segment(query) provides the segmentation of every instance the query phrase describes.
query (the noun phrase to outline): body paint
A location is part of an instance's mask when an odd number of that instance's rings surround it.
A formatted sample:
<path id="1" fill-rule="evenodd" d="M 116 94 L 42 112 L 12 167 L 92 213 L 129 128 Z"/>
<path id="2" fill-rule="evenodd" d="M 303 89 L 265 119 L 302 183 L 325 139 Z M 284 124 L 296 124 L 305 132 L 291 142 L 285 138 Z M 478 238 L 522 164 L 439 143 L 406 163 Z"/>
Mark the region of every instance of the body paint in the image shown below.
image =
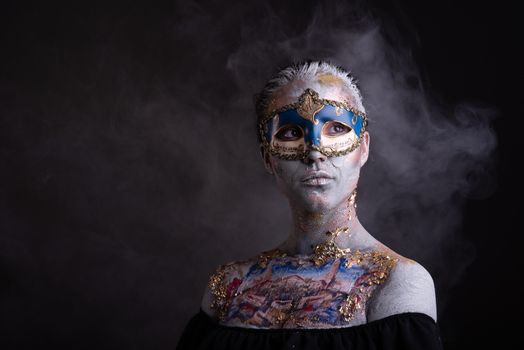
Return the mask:
<path id="1" fill-rule="evenodd" d="M 222 325 L 261 328 L 323 328 L 342 327 L 365 322 L 365 304 L 378 284 L 385 280 L 390 270 L 395 264 L 395 260 L 379 252 L 355 252 L 329 262 L 320 266 L 316 265 L 310 256 L 280 256 L 273 251 L 260 256 L 257 262 L 244 263 L 242 268 L 234 264 L 219 268 L 214 275 L 223 275 L 222 285 L 227 295 L 222 305 L 224 308 L 221 319 Z M 273 254 L 268 260 L 267 254 Z"/>

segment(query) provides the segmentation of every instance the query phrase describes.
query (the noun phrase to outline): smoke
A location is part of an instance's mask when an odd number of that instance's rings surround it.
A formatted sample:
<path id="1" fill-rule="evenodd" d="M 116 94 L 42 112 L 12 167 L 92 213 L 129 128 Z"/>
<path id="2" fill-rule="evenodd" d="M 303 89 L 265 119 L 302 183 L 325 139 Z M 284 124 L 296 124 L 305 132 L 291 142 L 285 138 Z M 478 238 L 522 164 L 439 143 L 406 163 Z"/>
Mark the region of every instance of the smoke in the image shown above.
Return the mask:
<path id="1" fill-rule="evenodd" d="M 65 345 L 86 333 L 72 325 L 63 328 L 63 319 L 79 320 L 95 334 L 107 336 L 106 342 L 130 345 L 170 342 L 197 308 L 209 273 L 220 263 L 245 258 L 279 244 L 285 237 L 291 225 L 287 204 L 263 168 L 257 144 L 253 96 L 277 69 L 302 59 L 328 60 L 349 69 L 359 82 L 370 121 L 371 155 L 363 170 L 359 186 L 359 217 L 369 232 L 397 252 L 420 262 L 434 275 L 442 308 L 446 293 L 476 256 L 473 247 L 460 235 L 464 199 L 487 197 L 494 191 L 495 181 L 490 166 L 497 142 L 489 123 L 495 111 L 488 107 L 464 103 L 453 108 L 438 103 L 439 98 L 424 90 L 421 75 L 397 28 L 375 15 L 361 2 L 346 3 L 328 2 L 313 7 L 300 0 L 282 4 L 237 2 L 226 7 L 220 2 L 193 2 L 183 0 L 168 8 L 119 8 L 109 13 L 86 9 L 51 22 L 37 10 L 11 29 L 26 41 L 18 58 L 7 63 L 20 79 L 3 90 L 14 97 L 3 107 L 2 133 L 2 211 L 0 256 L 8 287 L 0 305 L 8 306 L 12 334 L 22 340 L 29 327 Z M 22 315 L 31 315 L 29 323 Z"/>
<path id="2" fill-rule="evenodd" d="M 370 159 L 363 170 L 359 184 L 359 216 L 370 233 L 399 253 L 422 263 L 433 274 L 439 293 L 439 307 L 443 308 L 447 290 L 458 281 L 465 269 L 475 258 L 474 248 L 461 234 L 462 211 L 465 198 L 484 198 L 494 192 L 495 180 L 492 171 L 492 159 L 496 145 L 496 137 L 490 125 L 496 111 L 489 107 L 464 103 L 453 108 L 437 102 L 439 98 L 425 91 L 420 73 L 402 37 L 395 27 L 367 12 L 362 3 L 344 4 L 332 2 L 315 8 L 306 27 L 302 30 L 290 35 L 284 35 L 286 19 L 268 8 L 260 21 L 242 27 L 243 39 L 228 57 L 227 67 L 233 76 L 238 89 L 228 114 L 240 116 L 230 126 L 231 135 L 248 129 L 253 120 L 241 119 L 247 115 L 253 115 L 250 96 L 260 90 L 266 80 L 280 67 L 304 59 L 327 60 L 349 69 L 358 79 L 370 120 L 371 148 Z M 275 196 L 266 179 L 258 179 L 256 187 L 236 192 L 238 197 L 230 201 L 246 203 L 252 200 L 247 191 L 255 192 L 258 202 L 256 211 L 239 213 L 239 218 L 249 218 L 245 225 L 250 225 L 248 242 L 244 240 L 245 233 L 236 231 L 242 243 L 237 254 L 268 248 L 284 238 L 289 226 L 289 218 L 282 215 L 287 210 L 287 203 Z M 251 163 L 257 158 L 254 145 L 248 148 L 239 148 L 231 144 L 252 178 L 263 170 L 260 164 Z M 252 140 L 246 139 L 240 142 L 248 146 Z"/>

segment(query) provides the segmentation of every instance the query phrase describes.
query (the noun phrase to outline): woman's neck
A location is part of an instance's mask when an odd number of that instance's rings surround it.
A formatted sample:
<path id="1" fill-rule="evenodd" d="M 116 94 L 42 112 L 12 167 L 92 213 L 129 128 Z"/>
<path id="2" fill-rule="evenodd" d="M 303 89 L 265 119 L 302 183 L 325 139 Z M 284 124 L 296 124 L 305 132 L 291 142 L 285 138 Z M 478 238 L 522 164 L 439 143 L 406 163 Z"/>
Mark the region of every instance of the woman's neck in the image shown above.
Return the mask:
<path id="1" fill-rule="evenodd" d="M 293 229 L 286 241 L 279 246 L 280 249 L 290 254 L 308 255 L 313 253 L 314 247 L 319 244 L 332 240 L 341 248 L 359 249 L 362 245 L 366 245 L 371 243 L 373 239 L 364 229 L 357 218 L 355 206 L 347 200 L 338 206 L 332 209 L 328 210 L 313 212 L 291 205 L 293 221 Z M 332 237 L 335 232 L 340 232 L 336 237 Z"/>

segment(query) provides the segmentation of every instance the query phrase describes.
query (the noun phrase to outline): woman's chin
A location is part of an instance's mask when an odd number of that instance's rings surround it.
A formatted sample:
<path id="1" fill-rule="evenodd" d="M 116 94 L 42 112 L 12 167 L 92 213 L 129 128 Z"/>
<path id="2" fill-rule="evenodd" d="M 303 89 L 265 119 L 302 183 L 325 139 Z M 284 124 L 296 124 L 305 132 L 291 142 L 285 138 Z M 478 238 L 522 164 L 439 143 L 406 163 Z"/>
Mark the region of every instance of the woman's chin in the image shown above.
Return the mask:
<path id="1" fill-rule="evenodd" d="M 307 211 L 312 212 L 324 212 L 330 210 L 336 205 L 332 199 L 322 193 L 316 193 L 312 192 L 302 196 L 298 199 L 299 203 L 295 203 L 300 207 Z"/>

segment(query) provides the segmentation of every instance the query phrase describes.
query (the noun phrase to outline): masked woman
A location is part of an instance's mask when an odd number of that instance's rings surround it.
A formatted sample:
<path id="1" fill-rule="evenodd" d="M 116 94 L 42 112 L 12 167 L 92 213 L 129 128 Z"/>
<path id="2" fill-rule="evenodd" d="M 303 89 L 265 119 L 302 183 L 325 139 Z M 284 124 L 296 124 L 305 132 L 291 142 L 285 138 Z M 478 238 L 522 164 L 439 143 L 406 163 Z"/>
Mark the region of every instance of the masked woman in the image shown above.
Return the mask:
<path id="1" fill-rule="evenodd" d="M 351 75 L 346 71 L 329 63 L 308 61 L 285 68 L 269 81 L 257 97 L 256 105 L 258 134 L 261 153 L 265 168 L 289 202 L 294 226 L 286 240 L 272 250 L 263 252 L 247 260 L 232 262 L 219 266 L 210 278 L 199 312 L 188 323 L 178 344 L 179 349 L 441 349 L 437 322 L 434 283 L 426 269 L 416 262 L 399 255 L 375 239 L 361 224 L 357 215 L 357 187 L 361 169 L 368 159 L 370 142 L 365 111 L 360 93 Z"/>

